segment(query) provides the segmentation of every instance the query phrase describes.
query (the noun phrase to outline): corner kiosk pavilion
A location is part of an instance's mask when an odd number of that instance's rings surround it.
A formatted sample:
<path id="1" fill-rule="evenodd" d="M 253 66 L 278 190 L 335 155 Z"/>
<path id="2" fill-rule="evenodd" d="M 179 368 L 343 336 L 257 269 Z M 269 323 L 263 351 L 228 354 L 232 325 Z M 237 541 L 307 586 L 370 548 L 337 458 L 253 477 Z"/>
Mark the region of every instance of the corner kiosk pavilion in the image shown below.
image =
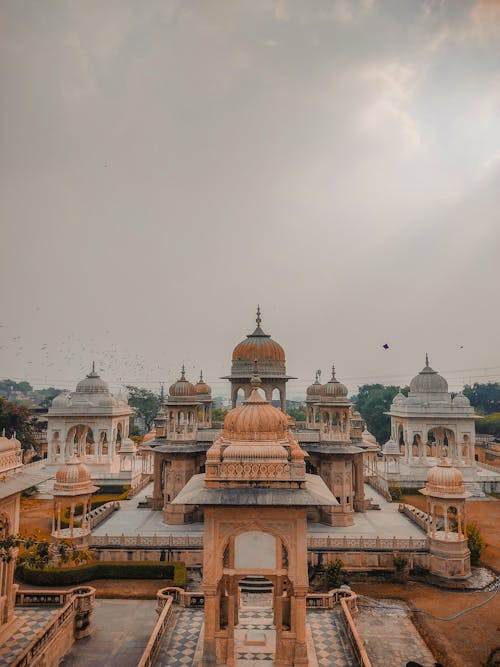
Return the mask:
<path id="1" fill-rule="evenodd" d="M 224 429 L 207 452 L 206 473 L 193 476 L 173 502 L 183 505 L 197 505 L 204 508 L 204 541 L 203 588 L 205 595 L 205 619 L 202 663 L 204 667 L 235 663 L 235 628 L 238 624 L 238 584 L 248 575 L 265 577 L 273 584 L 273 611 L 276 630 L 276 648 L 274 664 L 278 666 L 308 665 L 306 638 L 306 595 L 308 591 L 306 520 L 308 506 L 337 506 L 337 501 L 319 476 L 306 474 L 303 451 L 291 433 L 287 416 L 268 402 L 259 390 L 261 382 L 255 369 L 251 379 L 251 393 L 245 402 L 228 413 L 224 421 Z"/>

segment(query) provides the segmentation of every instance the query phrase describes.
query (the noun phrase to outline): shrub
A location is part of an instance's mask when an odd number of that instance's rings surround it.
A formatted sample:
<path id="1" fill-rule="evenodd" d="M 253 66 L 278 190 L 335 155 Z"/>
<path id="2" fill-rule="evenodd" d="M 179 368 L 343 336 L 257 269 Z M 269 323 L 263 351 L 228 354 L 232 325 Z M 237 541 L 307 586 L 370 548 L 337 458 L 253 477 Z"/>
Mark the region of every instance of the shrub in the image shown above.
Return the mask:
<path id="1" fill-rule="evenodd" d="M 401 487 L 395 482 L 391 482 L 389 486 L 389 493 L 393 501 L 398 501 L 402 499 L 403 493 Z"/>
<path id="2" fill-rule="evenodd" d="M 25 582 L 37 586 L 57 586 L 79 584 L 94 579 L 165 579 L 180 587 L 185 587 L 187 579 L 186 565 L 182 562 L 170 563 L 151 561 L 125 562 L 117 561 L 111 562 L 98 562 L 72 567 L 35 569 L 26 565 L 20 565 L 16 571 L 16 575 Z"/>
<path id="3" fill-rule="evenodd" d="M 479 562 L 481 554 L 485 546 L 479 530 L 478 526 L 474 524 L 468 524 L 466 527 L 466 532 L 468 540 L 468 547 L 470 552 L 471 564 L 475 565 Z"/>
<path id="4" fill-rule="evenodd" d="M 336 560 L 329 563 L 326 568 L 326 573 L 327 583 L 328 589 L 337 588 L 341 585 L 342 581 L 342 573 L 343 563 L 340 559 L 336 559 Z"/>

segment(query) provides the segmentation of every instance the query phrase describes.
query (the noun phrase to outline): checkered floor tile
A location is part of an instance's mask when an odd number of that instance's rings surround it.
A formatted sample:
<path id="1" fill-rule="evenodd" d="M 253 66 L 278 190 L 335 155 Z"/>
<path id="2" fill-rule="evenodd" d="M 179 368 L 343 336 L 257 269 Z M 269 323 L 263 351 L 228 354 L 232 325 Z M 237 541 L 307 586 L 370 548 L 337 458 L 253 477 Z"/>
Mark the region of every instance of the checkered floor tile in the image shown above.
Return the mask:
<path id="1" fill-rule="evenodd" d="M 351 667 L 356 664 L 356 660 L 342 622 L 340 614 L 340 610 L 334 609 L 329 610 L 308 610 L 307 615 L 307 621 L 311 630 L 318 663 L 319 666 L 328 667 Z"/>
<path id="2" fill-rule="evenodd" d="M 27 608 L 16 608 L 12 635 L 1 644 L 0 649 L 0 667 L 8 667 L 13 664 L 15 658 L 21 655 L 22 653 L 34 639 L 37 633 L 45 627 L 56 613 L 60 611 L 60 607 L 52 608 L 25 607 Z"/>
<path id="3" fill-rule="evenodd" d="M 203 610 L 194 610 L 178 608 L 176 612 L 173 622 L 167 633 L 155 664 L 158 667 L 191 667 L 193 661 L 201 630 L 203 623 Z"/>

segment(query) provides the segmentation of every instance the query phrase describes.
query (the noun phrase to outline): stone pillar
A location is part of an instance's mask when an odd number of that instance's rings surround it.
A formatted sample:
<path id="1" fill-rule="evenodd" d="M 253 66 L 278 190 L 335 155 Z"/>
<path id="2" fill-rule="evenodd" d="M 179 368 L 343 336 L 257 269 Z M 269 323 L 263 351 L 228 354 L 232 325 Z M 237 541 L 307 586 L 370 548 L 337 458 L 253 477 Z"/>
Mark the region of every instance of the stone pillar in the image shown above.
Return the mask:
<path id="1" fill-rule="evenodd" d="M 216 660 L 216 646 L 215 635 L 218 625 L 217 620 L 219 616 L 219 598 L 217 594 L 215 586 L 204 586 L 204 604 L 205 608 L 204 619 L 205 620 L 204 629 L 202 667 L 215 667 L 217 663 Z"/>

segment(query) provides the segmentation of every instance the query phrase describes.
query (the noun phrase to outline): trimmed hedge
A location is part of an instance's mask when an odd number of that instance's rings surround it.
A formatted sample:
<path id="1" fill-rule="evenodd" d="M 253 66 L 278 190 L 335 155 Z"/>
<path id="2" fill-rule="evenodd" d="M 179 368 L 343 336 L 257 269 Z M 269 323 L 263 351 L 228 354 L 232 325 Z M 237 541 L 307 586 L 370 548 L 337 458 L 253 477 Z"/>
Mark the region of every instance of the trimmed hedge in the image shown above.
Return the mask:
<path id="1" fill-rule="evenodd" d="M 86 582 L 95 579 L 157 579 L 168 580 L 172 585 L 185 588 L 187 580 L 187 572 L 185 564 L 181 562 L 168 563 L 155 561 L 128 561 L 124 562 L 118 561 L 105 561 L 65 568 L 52 568 L 36 569 L 21 565 L 17 567 L 16 574 L 23 582 L 38 586 L 51 586 L 74 585 Z"/>

